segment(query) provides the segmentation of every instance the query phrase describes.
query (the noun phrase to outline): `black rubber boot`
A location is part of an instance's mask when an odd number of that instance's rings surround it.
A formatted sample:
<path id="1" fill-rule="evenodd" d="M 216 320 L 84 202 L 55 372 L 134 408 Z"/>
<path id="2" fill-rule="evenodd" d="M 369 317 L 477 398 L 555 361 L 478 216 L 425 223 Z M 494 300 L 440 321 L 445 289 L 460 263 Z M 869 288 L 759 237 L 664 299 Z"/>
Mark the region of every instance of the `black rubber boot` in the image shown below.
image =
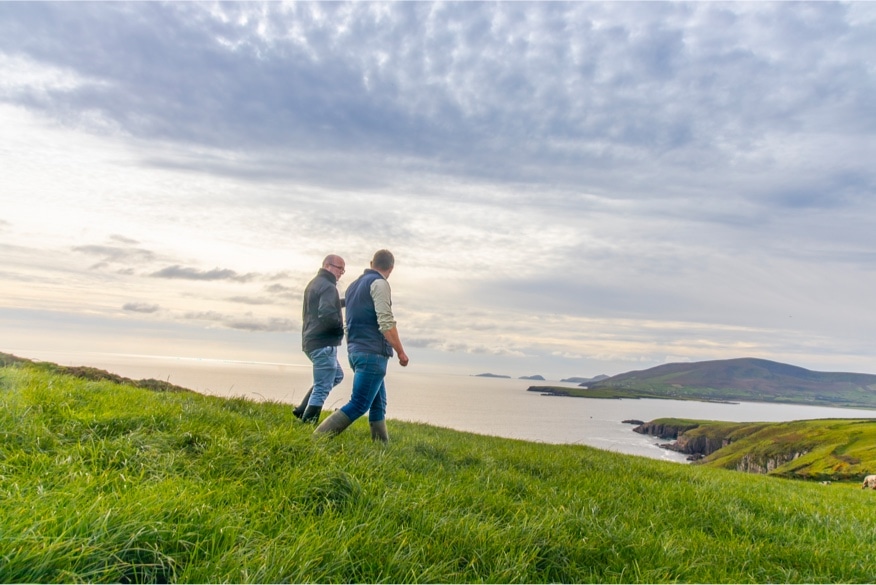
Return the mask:
<path id="1" fill-rule="evenodd" d="M 301 417 L 301 423 L 309 423 L 314 425 L 318 424 L 320 416 L 322 410 L 322 406 L 316 406 L 308 405 Z"/>
<path id="2" fill-rule="evenodd" d="M 301 419 L 308 405 L 308 403 L 312 393 L 313 388 L 312 385 L 306 394 L 300 405 L 298 406 L 292 411 L 294 416 L 299 419 Z"/>

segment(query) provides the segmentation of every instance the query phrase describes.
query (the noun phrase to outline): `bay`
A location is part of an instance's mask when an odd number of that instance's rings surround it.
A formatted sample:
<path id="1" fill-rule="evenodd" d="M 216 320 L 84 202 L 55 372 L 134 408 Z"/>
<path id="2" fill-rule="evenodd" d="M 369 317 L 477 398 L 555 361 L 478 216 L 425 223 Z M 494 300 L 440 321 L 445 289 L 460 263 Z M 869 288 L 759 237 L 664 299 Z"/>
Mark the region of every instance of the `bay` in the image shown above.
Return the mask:
<path id="1" fill-rule="evenodd" d="M 424 423 L 478 434 L 555 444 L 580 444 L 617 452 L 677 462 L 686 462 L 685 456 L 659 447 L 662 440 L 633 432 L 633 425 L 621 422 L 631 418 L 646 421 L 664 417 L 743 422 L 751 421 L 770 422 L 826 418 L 876 418 L 876 412 L 869 410 L 761 403 L 724 403 L 647 399 L 612 400 L 549 396 L 526 390 L 534 385 L 576 386 L 571 384 L 453 374 L 422 367 L 401 368 L 393 361 L 386 378 L 390 435 L 392 419 Z M 210 395 L 297 404 L 310 386 L 311 372 L 309 363 L 264 363 L 154 356 L 87 353 L 31 352 L 14 353 L 22 357 L 57 363 L 61 365 L 96 367 L 134 379 L 155 378 Z M 345 366 L 346 378 L 330 395 L 325 407 L 332 410 L 344 405 L 349 398 L 352 385 L 352 372 Z"/>

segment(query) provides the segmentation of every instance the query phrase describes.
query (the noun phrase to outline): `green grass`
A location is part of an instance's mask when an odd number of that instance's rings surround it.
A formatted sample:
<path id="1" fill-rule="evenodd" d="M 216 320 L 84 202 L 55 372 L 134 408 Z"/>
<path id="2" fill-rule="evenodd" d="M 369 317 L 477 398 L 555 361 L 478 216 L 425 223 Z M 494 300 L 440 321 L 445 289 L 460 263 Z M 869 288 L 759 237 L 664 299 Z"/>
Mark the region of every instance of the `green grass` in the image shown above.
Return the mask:
<path id="1" fill-rule="evenodd" d="M 745 469 L 753 464 L 761 468 L 771 467 L 769 474 L 790 478 L 816 480 L 860 480 L 863 476 L 876 472 L 876 419 L 825 419 L 777 423 L 706 423 L 685 435 L 709 434 L 730 439 L 730 444 L 701 461 L 703 464 L 731 469 Z"/>
<path id="2" fill-rule="evenodd" d="M 417 424 L 389 421 L 390 446 L 372 443 L 365 420 L 330 441 L 313 438 L 312 428 L 294 421 L 289 405 L 202 396 L 191 392 L 159 392 L 110 381 L 88 381 L 24 362 L 0 368 L 0 582 L 529 582 L 669 583 L 872 582 L 876 573 L 876 492 L 860 490 L 858 483 L 823 485 L 619 455 L 581 446 L 547 445 L 481 436 Z"/>
<path id="3" fill-rule="evenodd" d="M 647 424 L 660 430 L 664 427 L 679 432 L 679 443 L 687 442 L 702 449 L 708 444 L 711 453 L 695 464 L 700 465 L 767 474 L 783 478 L 822 481 L 858 481 L 865 476 L 876 472 L 876 419 L 825 419 L 782 422 L 733 422 L 667 418 L 658 418 Z"/>

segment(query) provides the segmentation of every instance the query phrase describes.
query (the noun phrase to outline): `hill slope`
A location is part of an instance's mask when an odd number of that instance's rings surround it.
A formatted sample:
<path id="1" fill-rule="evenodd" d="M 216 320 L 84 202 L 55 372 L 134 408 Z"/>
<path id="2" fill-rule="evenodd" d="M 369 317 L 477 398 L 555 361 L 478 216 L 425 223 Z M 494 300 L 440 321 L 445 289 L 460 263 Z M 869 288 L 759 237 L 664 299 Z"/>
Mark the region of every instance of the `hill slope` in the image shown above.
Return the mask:
<path id="1" fill-rule="evenodd" d="M 876 470 L 876 420 L 829 419 L 754 425 L 730 433 L 731 442 L 699 462 L 702 464 L 736 470 L 770 474 L 788 478 L 826 480 L 858 479 Z M 684 434 L 696 436 L 697 429 Z"/>
<path id="2" fill-rule="evenodd" d="M 850 485 L 821 485 L 657 461 L 572 445 L 549 445 L 480 436 L 418 424 L 390 421 L 391 445 L 372 444 L 366 421 L 361 420 L 333 440 L 315 440 L 310 426 L 296 422 L 288 405 L 204 396 L 191 392 L 161 392 L 106 380 L 94 381 L 70 376 L 41 364 L 18 363 L 0 369 L 0 580 L 7 582 L 237 582 L 474 582 L 727 583 L 768 582 L 870 582 L 876 571 L 876 493 Z"/>
<path id="3" fill-rule="evenodd" d="M 726 360 L 667 364 L 644 370 L 625 373 L 587 385 L 590 390 L 617 390 L 640 392 L 649 396 L 664 396 L 668 398 L 703 398 L 717 400 L 736 400 L 792 403 L 834 406 L 876 408 L 876 375 L 849 373 L 817 372 L 786 364 L 756 358 L 741 358 Z"/>
<path id="4" fill-rule="evenodd" d="M 663 418 L 638 426 L 635 431 L 675 440 L 667 445 L 674 450 L 693 455 L 698 464 L 746 472 L 768 474 L 792 479 L 857 481 L 876 470 L 876 419 L 826 419 L 783 422 L 726 422 Z"/>

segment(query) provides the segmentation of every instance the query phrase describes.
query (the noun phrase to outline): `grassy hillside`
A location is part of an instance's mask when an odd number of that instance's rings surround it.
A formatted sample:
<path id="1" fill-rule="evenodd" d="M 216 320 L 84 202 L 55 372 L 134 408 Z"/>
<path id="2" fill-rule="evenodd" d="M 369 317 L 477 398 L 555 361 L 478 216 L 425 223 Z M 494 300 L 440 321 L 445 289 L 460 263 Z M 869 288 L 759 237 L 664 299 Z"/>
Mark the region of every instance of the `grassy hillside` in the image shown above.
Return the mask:
<path id="1" fill-rule="evenodd" d="M 294 421 L 288 405 L 202 396 L 191 392 L 162 392 L 109 381 L 87 381 L 35 364 L 23 363 L 0 367 L 0 582 L 639 582 L 656 583 L 871 582 L 876 572 L 876 493 L 848 484 L 821 485 L 615 454 L 581 446 L 556 446 L 480 436 L 422 425 L 390 421 L 391 445 L 373 444 L 362 420 L 334 440 L 314 440 L 311 428 Z"/>
<path id="2" fill-rule="evenodd" d="M 795 479 L 826 481 L 858 481 L 866 475 L 876 472 L 876 419 L 827 419 L 784 422 L 730 422 L 667 418 L 658 418 L 638 427 L 641 432 L 674 439 L 678 451 L 707 455 L 696 464 Z"/>
<path id="3" fill-rule="evenodd" d="M 720 438 L 730 443 L 700 461 L 701 464 L 745 471 L 754 471 L 789 478 L 817 480 L 857 480 L 870 473 L 876 473 L 876 420 L 828 419 L 779 423 L 708 423 L 684 433 L 685 438 L 692 439 L 700 436 Z"/>

